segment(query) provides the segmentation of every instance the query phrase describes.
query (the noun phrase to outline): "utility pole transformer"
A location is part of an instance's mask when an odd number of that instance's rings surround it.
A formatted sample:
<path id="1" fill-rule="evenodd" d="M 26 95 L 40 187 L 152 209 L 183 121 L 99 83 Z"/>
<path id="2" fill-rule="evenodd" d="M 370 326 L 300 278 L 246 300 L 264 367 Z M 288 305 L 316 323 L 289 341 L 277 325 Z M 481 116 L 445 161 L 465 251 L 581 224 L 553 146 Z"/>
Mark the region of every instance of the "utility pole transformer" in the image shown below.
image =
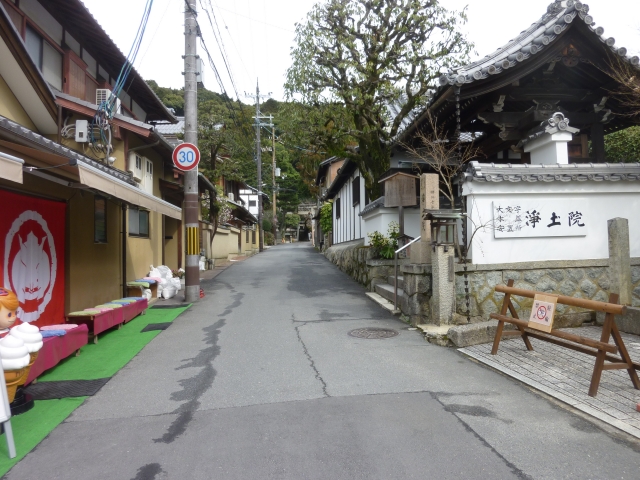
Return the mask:
<path id="1" fill-rule="evenodd" d="M 197 167 L 184 173 L 184 216 L 186 235 L 185 302 L 190 303 L 198 301 L 200 297 L 199 266 L 199 208 L 198 171 Z M 196 0 L 186 0 L 185 19 L 185 45 L 184 68 L 185 86 L 184 90 L 185 104 L 185 124 L 184 137 L 186 142 L 197 146 L 198 137 L 197 132 L 197 82 L 196 78 L 197 46 L 198 29 L 196 15 Z"/>

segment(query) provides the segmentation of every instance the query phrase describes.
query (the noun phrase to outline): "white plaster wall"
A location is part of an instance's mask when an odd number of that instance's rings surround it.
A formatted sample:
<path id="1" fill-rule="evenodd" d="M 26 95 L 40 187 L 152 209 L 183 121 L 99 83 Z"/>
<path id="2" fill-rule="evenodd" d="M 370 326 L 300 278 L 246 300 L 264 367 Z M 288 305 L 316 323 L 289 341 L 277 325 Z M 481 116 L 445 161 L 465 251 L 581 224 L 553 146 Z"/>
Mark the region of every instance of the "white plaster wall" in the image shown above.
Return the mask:
<path id="1" fill-rule="evenodd" d="M 356 170 L 345 183 L 334 199 L 333 222 L 333 244 L 341 243 L 363 238 L 362 217 L 358 216 L 364 207 L 365 197 L 365 187 L 364 180 L 359 174 L 359 170 Z M 360 195 L 359 202 L 353 206 L 353 183 L 358 177 L 360 184 Z M 340 198 L 340 218 L 337 219 L 335 205 L 337 198 Z"/>
<path id="2" fill-rule="evenodd" d="M 467 196 L 467 207 L 472 221 L 468 222 L 469 238 L 478 226 L 487 225 L 493 218 L 493 202 L 517 203 L 517 201 L 539 197 L 549 200 L 557 200 L 559 205 L 574 198 L 584 198 L 583 210 L 588 213 L 589 227 L 586 237 L 495 238 L 492 224 L 479 229 L 472 238 L 471 255 L 474 264 L 484 264 L 554 260 L 608 259 L 608 241 L 607 220 L 617 217 L 627 218 L 629 223 L 631 257 L 640 257 L 640 182 L 635 181 L 569 182 L 552 182 L 516 183 L 508 182 L 493 183 L 487 182 L 466 182 L 463 186 L 463 195 Z"/>
<path id="3" fill-rule="evenodd" d="M 364 238 L 365 246 L 369 246 L 369 239 L 368 234 L 377 231 L 387 236 L 389 223 L 399 221 L 397 208 L 388 208 L 380 207 L 362 216 L 363 222 Z M 415 238 L 420 235 L 420 217 L 418 208 L 405 208 L 404 213 L 405 234 Z"/>

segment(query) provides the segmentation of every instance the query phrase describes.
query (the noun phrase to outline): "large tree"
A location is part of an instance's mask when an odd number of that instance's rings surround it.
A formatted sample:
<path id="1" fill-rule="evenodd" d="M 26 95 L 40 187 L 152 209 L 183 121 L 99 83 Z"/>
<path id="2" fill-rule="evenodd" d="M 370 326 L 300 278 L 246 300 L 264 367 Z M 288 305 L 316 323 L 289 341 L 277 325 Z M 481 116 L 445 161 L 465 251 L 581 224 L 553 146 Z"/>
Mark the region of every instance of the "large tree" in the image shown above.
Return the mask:
<path id="1" fill-rule="evenodd" d="M 457 12 L 446 10 L 435 0 L 329 0 L 314 6 L 303 23 L 296 25 L 296 45 L 292 50 L 293 63 L 287 73 L 286 90 L 289 97 L 320 108 L 337 103 L 344 104 L 352 121 L 341 133 L 350 137 L 354 147 L 350 153 L 362 172 L 371 198 L 377 198 L 377 178 L 388 169 L 392 142 L 407 115 L 424 103 L 428 92 L 435 87 L 440 74 L 467 60 L 472 47 L 458 29 L 467 21 L 465 11 Z M 395 106 L 392 114 L 389 105 Z"/>

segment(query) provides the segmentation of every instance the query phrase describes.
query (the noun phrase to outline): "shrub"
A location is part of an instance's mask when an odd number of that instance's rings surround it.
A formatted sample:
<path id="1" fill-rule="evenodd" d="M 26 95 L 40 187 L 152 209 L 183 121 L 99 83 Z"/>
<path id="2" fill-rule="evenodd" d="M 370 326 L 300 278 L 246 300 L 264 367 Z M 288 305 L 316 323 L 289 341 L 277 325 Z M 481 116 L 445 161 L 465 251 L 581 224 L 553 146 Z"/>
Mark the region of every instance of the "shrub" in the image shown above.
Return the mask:
<path id="1" fill-rule="evenodd" d="M 264 244 L 270 246 L 275 245 L 275 238 L 272 232 L 265 231 L 264 234 Z"/>

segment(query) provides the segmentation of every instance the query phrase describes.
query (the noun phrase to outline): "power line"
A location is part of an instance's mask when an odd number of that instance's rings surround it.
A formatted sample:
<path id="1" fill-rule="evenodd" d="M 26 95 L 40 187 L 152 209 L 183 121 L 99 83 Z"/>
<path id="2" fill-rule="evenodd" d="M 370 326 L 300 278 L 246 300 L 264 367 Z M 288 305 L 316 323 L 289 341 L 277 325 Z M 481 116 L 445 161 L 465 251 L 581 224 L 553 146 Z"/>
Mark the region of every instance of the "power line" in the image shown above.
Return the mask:
<path id="1" fill-rule="evenodd" d="M 222 92 L 223 101 L 226 105 L 229 111 L 231 118 L 236 126 L 246 132 L 245 126 L 240 127 L 236 118 L 234 107 L 226 91 L 224 84 L 216 66 L 201 33 L 201 29 L 198 21 L 197 20 L 197 12 L 194 11 L 186 0 L 185 1 L 186 8 L 193 14 L 200 39 L 201 44 L 208 58 L 210 66 L 212 69 Z M 240 108 L 240 110 L 244 117 L 244 114 Z"/>
<path id="2" fill-rule="evenodd" d="M 206 13 L 219 50 L 236 96 L 236 98 L 240 98 L 238 92 L 233 75 L 230 68 L 230 64 L 226 50 L 215 14 L 213 11 L 213 7 L 210 0 L 208 2 L 211 9 L 211 15 L 202 0 L 200 0 L 201 7 Z M 213 15 L 213 21 L 211 20 Z M 215 21 L 215 27 L 213 26 Z"/>
<path id="3" fill-rule="evenodd" d="M 292 33 L 295 33 L 295 31 L 273 24 L 255 19 L 247 15 L 244 15 L 217 5 L 215 7 L 221 10 L 224 10 L 235 15 L 246 18 L 252 21 L 252 22 L 261 23 L 268 26 L 282 30 Z"/>

